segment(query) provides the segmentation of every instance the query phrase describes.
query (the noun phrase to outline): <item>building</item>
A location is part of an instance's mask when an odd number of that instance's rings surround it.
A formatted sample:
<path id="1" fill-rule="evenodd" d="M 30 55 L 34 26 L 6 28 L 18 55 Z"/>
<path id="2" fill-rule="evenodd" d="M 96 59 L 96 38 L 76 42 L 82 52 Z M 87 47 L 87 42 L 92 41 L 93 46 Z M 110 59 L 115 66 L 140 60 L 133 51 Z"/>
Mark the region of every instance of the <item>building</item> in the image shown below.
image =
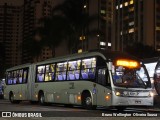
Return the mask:
<path id="1" fill-rule="evenodd" d="M 29 54 L 33 52 L 29 50 L 29 49 L 24 46 L 27 46 L 31 44 L 32 43 L 29 43 L 32 38 L 35 37 L 34 32 L 35 28 L 40 24 L 38 22 L 41 18 L 52 15 L 51 14 L 52 8 L 56 5 L 62 2 L 63 0 L 30 0 L 24 0 L 23 13 L 23 42 L 22 59 L 22 63 L 32 62 L 41 61 L 49 58 L 52 57 L 52 51 L 48 48 L 47 47 L 42 50 L 42 54 L 37 57 L 38 58 L 34 58 Z"/>
<path id="2" fill-rule="evenodd" d="M 145 45 L 149 45 L 153 46 L 156 50 L 160 50 L 160 0 L 83 0 L 82 11 L 90 16 L 97 15 L 97 19 L 86 27 L 82 32 L 79 38 L 76 51 L 73 50 L 72 52 L 82 52 L 94 49 L 111 50 L 117 50 L 124 51 L 126 46 L 131 45 L 135 42 L 140 42 Z M 13 0 L 1 0 L 0 3 L 0 50 L 6 53 L 0 52 L 0 61 L 2 65 L 5 64 L 8 66 L 14 66 L 19 64 L 44 60 L 52 57 L 52 51 L 48 48 L 44 48 L 41 55 L 33 59 L 30 55 L 31 51 L 26 47 L 31 44 L 30 41 L 34 37 L 34 32 L 35 28 L 39 25 L 38 22 L 39 19 L 45 16 L 50 16 L 52 8 L 59 4 L 65 0 L 17 0 L 16 4 Z M 65 55 L 69 53 L 65 40 L 56 50 L 56 56 L 60 56 Z M 94 29 L 94 34 L 90 35 L 89 33 Z"/>
<path id="3" fill-rule="evenodd" d="M 30 49 L 24 46 L 30 46 L 28 45 L 32 44 L 30 40 L 34 37 L 34 31 L 38 24 L 38 20 L 43 17 L 49 15 L 52 7 L 52 0 L 24 0 L 23 13 L 23 40 L 22 59 L 22 63 L 24 63 L 33 62 L 34 60 L 30 54 L 32 51 L 28 50 Z M 45 50 L 47 49 L 43 50 L 43 52 L 41 56 L 41 58 L 38 58 L 38 60 L 44 58 L 44 56 L 47 58 L 48 53 L 45 52 L 50 52 Z"/>
<path id="4" fill-rule="evenodd" d="M 8 2 L 6 1 L 7 2 L 0 1 L 0 44 L 1 48 L 0 60 L 1 68 L 3 68 L 9 66 L 14 66 L 20 64 L 21 64 L 21 53 L 22 35 L 21 33 L 22 29 L 22 17 L 21 19 L 22 13 L 22 6 L 21 8 L 22 3 L 20 2 L 19 1 L 16 5 L 12 2 L 8 0 Z"/>
<path id="5" fill-rule="evenodd" d="M 119 50 L 124 51 L 126 46 L 131 45 L 135 43 L 141 43 L 145 45 L 148 45 L 154 47 L 157 51 L 160 47 L 160 39 L 159 41 L 160 35 L 160 11 L 159 13 L 160 4 L 159 0 L 114 0 L 114 31 L 115 31 L 112 35 L 116 37 L 112 40 L 113 50 Z"/>
<path id="6" fill-rule="evenodd" d="M 97 15 L 98 19 L 93 23 L 92 24 L 87 26 L 82 32 L 81 36 L 79 36 L 79 41 L 76 50 L 78 50 L 79 51 L 75 51 L 75 49 L 71 50 L 73 52 L 69 52 L 69 49 L 65 40 L 57 49 L 56 47 L 56 56 L 60 56 L 72 53 L 78 52 L 82 52 L 94 49 L 112 50 L 111 49 L 111 37 L 113 18 L 113 12 L 112 14 L 113 9 L 113 5 L 112 0 L 101 0 L 97 1 L 91 0 L 83 0 L 84 4 L 82 8 L 82 11 L 86 13 L 90 16 Z M 24 13 L 23 17 L 24 21 L 23 26 L 23 46 L 27 46 L 28 39 L 32 39 L 33 35 L 32 34 L 34 30 L 38 24 L 37 23 L 39 19 L 45 16 L 50 16 L 51 9 L 55 6 L 63 2 L 65 0 L 25 0 L 24 3 Z M 46 48 L 42 50 L 42 54 L 35 60 L 34 61 L 30 55 L 28 54 L 31 52 L 26 49 L 23 49 L 22 59 L 23 63 L 37 61 L 41 61 L 46 59 L 52 57 L 52 51 L 48 48 Z M 94 29 L 97 32 L 93 35 L 89 35 L 88 33 Z"/>
<path id="7" fill-rule="evenodd" d="M 112 29 L 113 19 L 113 4 L 112 0 L 84 0 L 84 4 L 83 8 L 85 13 L 87 13 L 90 17 L 94 16 L 98 16 L 96 17 L 99 18 L 92 23 L 86 28 L 84 29 L 83 34 L 84 35 L 80 36 L 80 39 L 78 52 L 89 51 L 87 50 L 98 49 L 107 50 L 111 50 L 111 40 L 113 39 L 111 33 L 112 35 L 113 27 Z M 92 31 L 93 29 L 94 33 L 94 34 L 91 35 L 87 33 L 93 32 Z"/>

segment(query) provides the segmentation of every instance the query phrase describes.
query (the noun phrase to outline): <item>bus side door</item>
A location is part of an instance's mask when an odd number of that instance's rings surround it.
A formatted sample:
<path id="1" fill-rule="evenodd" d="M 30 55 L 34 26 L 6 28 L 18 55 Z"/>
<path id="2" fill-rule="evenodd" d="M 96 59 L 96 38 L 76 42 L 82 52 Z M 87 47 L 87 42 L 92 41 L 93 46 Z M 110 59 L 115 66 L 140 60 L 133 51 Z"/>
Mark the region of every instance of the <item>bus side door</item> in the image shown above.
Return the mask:
<path id="1" fill-rule="evenodd" d="M 97 81 L 98 84 L 97 89 L 97 105 L 102 105 L 102 106 L 106 105 L 107 107 L 107 104 L 110 104 L 109 101 L 106 100 L 106 96 L 109 95 L 107 94 L 111 92 L 110 82 L 108 70 L 105 68 L 100 68 L 99 70 L 98 68 Z"/>

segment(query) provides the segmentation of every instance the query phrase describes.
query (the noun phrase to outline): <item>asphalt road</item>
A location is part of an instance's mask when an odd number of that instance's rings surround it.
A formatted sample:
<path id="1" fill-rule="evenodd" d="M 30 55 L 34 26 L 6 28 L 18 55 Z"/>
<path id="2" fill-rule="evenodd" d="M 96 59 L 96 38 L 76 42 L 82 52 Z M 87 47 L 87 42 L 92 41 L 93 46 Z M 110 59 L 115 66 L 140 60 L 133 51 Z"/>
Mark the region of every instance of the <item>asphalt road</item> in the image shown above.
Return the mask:
<path id="1" fill-rule="evenodd" d="M 42 106 L 38 104 L 31 104 L 27 101 L 22 102 L 19 104 L 12 104 L 8 101 L 4 100 L 0 100 L 0 116 L 4 115 L 0 119 L 1 120 L 18 120 L 22 119 L 26 120 L 31 119 L 31 120 L 35 119 L 40 120 L 44 120 L 42 119 L 49 120 L 57 119 L 64 120 L 76 120 L 74 119 L 81 120 L 85 119 L 90 120 L 112 120 L 114 119 L 123 120 L 127 119 L 128 120 L 134 119 L 139 120 L 144 119 L 146 120 L 146 118 L 150 120 L 154 119 L 156 120 L 160 119 L 160 108 L 156 107 L 148 108 L 139 107 L 141 108 L 128 108 L 124 111 L 118 111 L 115 109 L 107 109 L 100 107 L 97 108 L 97 110 L 87 110 L 80 107 L 82 106 L 75 106 L 71 108 L 67 107 L 63 106 L 65 105 L 60 105 L 54 104 L 46 106 Z M 11 116 L 11 118 L 6 116 L 9 115 Z"/>

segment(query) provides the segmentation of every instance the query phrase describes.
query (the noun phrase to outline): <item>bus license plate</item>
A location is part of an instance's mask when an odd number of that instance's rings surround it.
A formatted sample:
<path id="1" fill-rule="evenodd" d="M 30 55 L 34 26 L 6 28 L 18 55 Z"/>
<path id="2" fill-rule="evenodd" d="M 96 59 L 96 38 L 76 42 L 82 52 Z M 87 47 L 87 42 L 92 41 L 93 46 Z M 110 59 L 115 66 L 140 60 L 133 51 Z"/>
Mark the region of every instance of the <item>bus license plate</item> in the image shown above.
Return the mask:
<path id="1" fill-rule="evenodd" d="M 129 96 L 138 96 L 138 93 L 136 92 L 129 92 Z"/>

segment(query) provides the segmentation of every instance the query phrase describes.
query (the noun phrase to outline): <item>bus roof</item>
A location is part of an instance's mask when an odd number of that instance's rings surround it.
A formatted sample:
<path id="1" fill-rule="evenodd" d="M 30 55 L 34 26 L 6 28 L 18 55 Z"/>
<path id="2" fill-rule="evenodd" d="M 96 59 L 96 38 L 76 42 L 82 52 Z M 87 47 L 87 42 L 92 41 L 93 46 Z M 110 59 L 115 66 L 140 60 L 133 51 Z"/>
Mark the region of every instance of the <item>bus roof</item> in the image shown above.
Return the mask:
<path id="1" fill-rule="evenodd" d="M 81 53 L 77 53 L 69 55 L 58 57 L 48 59 L 44 61 L 39 62 L 36 64 L 42 64 L 44 62 L 48 62 L 52 61 L 52 60 L 56 62 L 57 61 L 65 61 L 75 59 L 87 57 L 97 56 L 101 56 L 104 60 L 108 60 L 121 59 L 126 59 L 124 58 L 131 59 L 141 61 L 141 60 L 133 56 L 126 53 L 121 52 L 117 51 L 109 51 L 105 52 L 107 51 L 97 50 L 94 50 L 90 51 Z"/>
<path id="2" fill-rule="evenodd" d="M 115 51 L 103 52 L 102 50 L 103 55 L 104 54 L 107 59 L 112 59 L 110 60 L 119 59 L 126 59 L 124 58 L 131 59 L 141 61 L 141 59 L 139 59 L 132 55 L 125 53 L 126 52 Z"/>
<path id="3" fill-rule="evenodd" d="M 27 67 L 30 65 L 31 65 L 31 63 L 28 63 L 24 64 L 12 67 L 7 69 L 6 71 L 8 71 L 18 69 L 22 68 Z"/>
<path id="4" fill-rule="evenodd" d="M 34 63 L 35 64 L 51 63 L 49 62 L 53 61 L 55 62 L 60 61 L 65 61 L 81 58 L 90 57 L 97 56 L 101 56 L 104 60 L 108 60 L 109 62 L 109 60 L 120 59 L 131 59 L 141 61 L 141 60 L 133 56 L 123 52 L 115 51 L 107 51 L 97 50 L 94 50 L 90 51 L 81 53 L 77 53 L 64 56 L 57 57 L 48 59 L 40 62 Z M 19 69 L 25 67 L 26 67 L 32 64 L 33 63 L 28 63 L 26 64 L 19 65 L 8 69 L 6 70 L 8 71 L 16 69 Z"/>
<path id="5" fill-rule="evenodd" d="M 150 63 L 158 62 L 160 59 L 159 57 L 152 57 L 154 58 L 149 58 L 143 59 L 143 63 L 145 64 Z"/>

